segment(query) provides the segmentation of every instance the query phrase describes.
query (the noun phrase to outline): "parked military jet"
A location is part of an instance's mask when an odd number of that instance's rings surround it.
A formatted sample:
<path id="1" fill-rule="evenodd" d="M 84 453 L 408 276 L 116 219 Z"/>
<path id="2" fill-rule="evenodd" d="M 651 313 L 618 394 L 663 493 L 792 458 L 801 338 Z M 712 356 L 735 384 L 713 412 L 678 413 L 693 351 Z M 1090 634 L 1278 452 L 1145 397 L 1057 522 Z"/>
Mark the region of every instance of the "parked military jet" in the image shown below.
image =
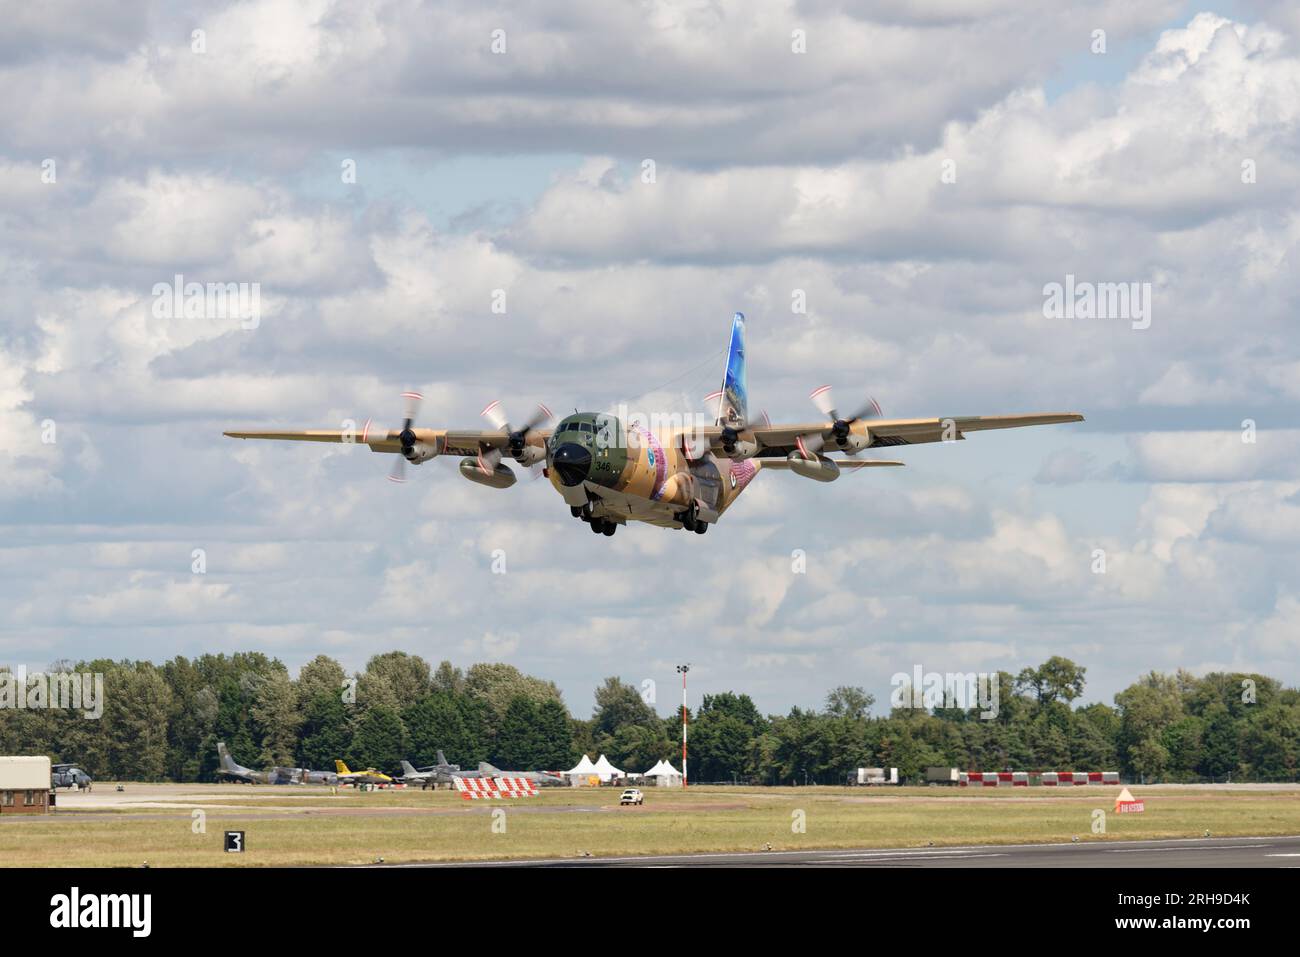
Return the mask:
<path id="1" fill-rule="evenodd" d="M 425 788 L 439 784 L 454 784 L 454 778 L 470 778 L 491 777 L 501 773 L 487 763 L 481 763 L 478 770 L 462 770 L 459 765 L 448 763 L 443 751 L 439 749 L 436 753 L 438 763 L 426 767 L 414 768 L 406 761 L 401 762 L 404 773 L 400 780 L 409 784 L 420 784 Z"/>
<path id="2" fill-rule="evenodd" d="M 407 785 L 419 785 L 424 789 L 441 784 L 452 784 L 454 776 L 478 776 L 474 773 L 461 772 L 459 765 L 449 764 L 442 751 L 437 750 L 438 764 L 417 769 L 404 759 L 401 763 L 403 774 L 397 779 Z"/>
<path id="3" fill-rule="evenodd" d="M 499 769 L 487 762 L 481 762 L 478 766 L 478 776 L 484 778 L 497 778 L 501 777 L 525 779 L 544 786 L 558 786 L 566 783 L 561 774 L 544 771 L 512 771 Z"/>
<path id="4" fill-rule="evenodd" d="M 834 481 L 844 469 L 903 466 L 901 461 L 857 457 L 866 450 L 962 440 L 971 432 L 1081 421 L 1083 416 L 1074 412 L 897 419 L 885 418 L 874 398 L 845 415 L 835 403 L 829 385 L 814 390 L 809 397 L 824 418 L 820 421 L 775 425 L 750 415 L 747 392 L 744 315 L 735 313 L 722 388 L 705 399 L 719 403 L 713 425 L 643 423 L 605 413 L 575 411 L 552 429 L 543 428 L 553 415 L 544 405 L 522 423 L 511 424 L 500 402 L 491 402 L 481 413 L 493 427 L 487 431 L 415 428 L 421 394 L 405 392 L 406 410 L 399 430 L 374 430 L 368 420 L 358 437 L 353 431 L 232 431 L 224 435 L 241 438 L 365 444 L 374 452 L 398 454 L 390 479 L 404 482 L 406 463 L 419 464 L 444 455 L 460 456 L 459 472 L 470 481 L 502 490 L 515 484 L 517 475 L 503 460 L 542 471 L 569 507 L 594 533 L 611 535 L 630 520 L 705 534 L 762 469 L 784 470 L 820 482 Z"/>
<path id="5" fill-rule="evenodd" d="M 343 760 L 335 760 L 338 784 L 371 784 L 384 785 L 393 783 L 393 778 L 372 768 L 368 768 L 363 771 L 351 771 Z"/>
<path id="6" fill-rule="evenodd" d="M 292 777 L 292 783 L 302 784 L 334 786 L 338 784 L 338 776 L 335 772 L 325 771 L 317 771 L 304 768 L 287 768 L 278 766 L 273 769 L 280 774 L 286 774 Z"/>
<path id="7" fill-rule="evenodd" d="M 400 762 L 403 773 L 395 779 L 406 786 L 420 785 L 423 790 L 437 783 L 438 776 L 436 770 L 420 771 L 404 759 Z"/>

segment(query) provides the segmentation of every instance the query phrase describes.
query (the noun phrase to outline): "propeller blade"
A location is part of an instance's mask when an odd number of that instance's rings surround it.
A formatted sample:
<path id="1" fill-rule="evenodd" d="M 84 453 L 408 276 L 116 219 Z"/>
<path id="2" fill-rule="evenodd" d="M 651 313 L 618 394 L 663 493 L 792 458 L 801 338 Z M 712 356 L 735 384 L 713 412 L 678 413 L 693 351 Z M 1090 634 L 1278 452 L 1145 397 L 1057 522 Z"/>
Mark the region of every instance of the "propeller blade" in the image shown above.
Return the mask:
<path id="1" fill-rule="evenodd" d="M 405 482 L 406 461 L 404 457 L 398 455 L 395 460 L 393 468 L 388 477 L 390 481 L 401 484 Z"/>
<path id="2" fill-rule="evenodd" d="M 502 431 L 509 431 L 509 426 L 508 419 L 504 412 L 500 400 L 495 400 L 482 410 L 481 415 L 495 428 Z"/>
<path id="3" fill-rule="evenodd" d="M 883 413 L 881 408 L 877 401 L 872 397 L 868 397 L 867 403 L 860 408 L 856 413 L 846 420 L 851 422 L 863 419 L 877 418 L 882 417 Z"/>
<path id="4" fill-rule="evenodd" d="M 401 395 L 405 402 L 403 430 L 409 429 L 417 415 L 423 398 L 421 393 L 414 391 L 405 391 Z"/>
<path id="5" fill-rule="evenodd" d="M 811 459 L 819 456 L 825 443 L 823 436 L 819 433 L 815 433 L 807 436 L 796 436 L 796 445 L 798 449 L 806 459 Z"/>
<path id="6" fill-rule="evenodd" d="M 486 475 L 491 475 L 502 460 L 502 453 L 500 449 L 496 448 L 490 448 L 478 454 L 478 464 L 481 471 Z"/>
<path id="7" fill-rule="evenodd" d="M 539 403 L 537 409 L 533 415 L 523 427 L 521 431 L 527 432 L 537 428 L 550 420 L 554 414 L 544 404 Z"/>
<path id="8" fill-rule="evenodd" d="M 819 411 L 833 422 L 838 419 L 831 385 L 824 385 L 810 392 L 810 398 Z"/>

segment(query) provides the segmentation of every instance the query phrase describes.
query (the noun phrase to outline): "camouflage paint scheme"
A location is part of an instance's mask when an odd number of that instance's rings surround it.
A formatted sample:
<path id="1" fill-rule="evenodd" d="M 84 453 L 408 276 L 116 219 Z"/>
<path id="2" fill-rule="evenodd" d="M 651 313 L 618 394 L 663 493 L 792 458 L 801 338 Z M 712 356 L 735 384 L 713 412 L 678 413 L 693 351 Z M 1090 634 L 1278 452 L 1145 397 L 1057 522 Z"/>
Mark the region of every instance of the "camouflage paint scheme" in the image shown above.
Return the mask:
<path id="1" fill-rule="evenodd" d="M 566 444 L 578 444 L 592 453 L 592 468 L 582 488 L 587 497 L 582 501 L 596 517 L 622 522 L 639 521 L 666 527 L 683 527 L 677 515 L 694 505 L 700 512 L 721 514 L 730 506 L 758 472 L 759 463 L 752 460 L 733 461 L 710 454 L 695 460 L 687 459 L 681 432 L 670 432 L 661 438 L 643 427 L 623 422 L 606 414 L 578 413 L 565 418 L 547 438 L 548 453 Z M 559 472 L 551 467 L 546 472 L 553 486 L 572 506 L 577 501 L 572 489 L 564 486 Z"/>
<path id="2" fill-rule="evenodd" d="M 540 466 L 573 514 L 608 536 L 619 525 L 632 521 L 702 532 L 719 519 L 763 468 L 784 470 L 828 483 L 844 469 L 902 466 L 900 461 L 855 458 L 867 449 L 963 440 L 967 432 L 1081 421 L 1079 413 L 1031 413 L 1021 415 L 883 419 L 875 402 L 843 420 L 832 408 L 826 421 L 756 426 L 750 421 L 746 377 L 744 315 L 734 314 L 723 388 L 706 398 L 719 400 L 714 427 L 662 430 L 661 434 L 601 412 L 577 412 L 563 418 L 553 429 L 529 428 L 511 433 L 507 427 L 489 431 L 416 428 L 371 432 L 369 422 L 359 435 L 338 431 L 225 432 L 229 437 L 367 444 L 374 452 L 403 454 L 414 465 L 442 455 L 462 456 L 460 471 L 467 479 L 501 489 L 515 484 L 515 474 L 502 460 L 508 457 L 525 466 Z M 483 411 L 501 416 L 495 402 Z M 842 452 L 847 458 L 831 459 L 832 452 Z"/>
<path id="3" fill-rule="evenodd" d="M 217 742 L 219 765 L 216 774 L 218 779 L 230 779 L 246 783 L 283 785 L 294 784 L 320 784 L 333 785 L 337 783 L 337 775 L 333 772 L 324 772 L 307 769 L 276 766 L 267 771 L 258 771 L 238 765 L 233 759 L 224 742 Z"/>

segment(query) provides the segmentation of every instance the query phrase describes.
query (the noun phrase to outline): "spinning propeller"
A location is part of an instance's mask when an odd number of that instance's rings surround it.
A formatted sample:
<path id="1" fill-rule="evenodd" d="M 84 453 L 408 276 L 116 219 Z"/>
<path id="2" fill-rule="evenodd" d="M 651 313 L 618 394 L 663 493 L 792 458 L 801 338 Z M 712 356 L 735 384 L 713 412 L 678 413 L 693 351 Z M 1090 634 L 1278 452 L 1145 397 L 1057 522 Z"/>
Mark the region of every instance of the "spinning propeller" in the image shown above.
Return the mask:
<path id="1" fill-rule="evenodd" d="M 532 416 L 518 429 L 512 428 L 500 400 L 496 400 L 489 404 L 480 414 L 494 427 L 505 433 L 507 437 L 506 451 L 514 459 L 521 460 L 528 445 L 527 441 L 528 433 L 543 425 L 552 418 L 552 412 L 543 404 L 539 403 Z M 480 454 L 480 468 L 487 474 L 495 470 L 503 456 L 502 450 L 494 447 Z M 540 475 L 540 461 L 529 464 L 535 478 Z"/>
<path id="2" fill-rule="evenodd" d="M 398 435 L 401 451 L 388 477 L 391 482 L 402 483 L 406 481 L 405 475 L 407 458 L 412 455 L 417 438 L 412 428 L 413 423 L 424 395 L 415 391 L 406 391 L 401 394 L 405 402 L 402 427 Z M 370 422 L 367 421 L 363 436 L 363 443 L 368 436 Z"/>
<path id="3" fill-rule="evenodd" d="M 830 420 L 830 439 L 839 450 L 843 451 L 851 432 L 851 425 L 860 420 L 880 417 L 883 413 L 877 401 L 869 396 L 866 404 L 849 416 L 841 417 L 837 410 L 831 386 L 825 385 L 814 390 L 809 396 L 820 412 Z M 827 441 L 821 432 L 806 438 L 800 437 L 797 442 L 801 450 L 809 457 L 816 455 L 821 451 Z M 857 450 L 846 453 L 851 457 L 856 457 Z"/>
<path id="4" fill-rule="evenodd" d="M 720 433 L 720 443 L 724 451 L 730 455 L 734 455 L 736 451 L 736 444 L 740 437 L 740 431 L 731 426 L 724 426 Z M 771 428 L 771 421 L 765 409 L 760 414 L 765 427 Z"/>

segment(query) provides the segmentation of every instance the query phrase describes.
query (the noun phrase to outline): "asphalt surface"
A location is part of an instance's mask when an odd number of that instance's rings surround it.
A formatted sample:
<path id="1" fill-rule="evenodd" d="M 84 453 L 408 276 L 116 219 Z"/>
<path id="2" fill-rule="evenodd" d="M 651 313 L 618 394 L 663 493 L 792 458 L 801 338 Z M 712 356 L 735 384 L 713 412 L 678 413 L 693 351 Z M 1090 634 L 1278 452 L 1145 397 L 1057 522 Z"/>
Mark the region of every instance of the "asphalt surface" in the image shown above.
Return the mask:
<path id="1" fill-rule="evenodd" d="M 1179 868 L 1186 867 L 1265 868 L 1300 867 L 1300 836 L 1289 837 L 1200 839 L 1153 841 L 1082 841 L 1078 844 L 1000 845 L 914 849 L 852 849 L 695 854 L 635 857 L 553 859 L 530 861 L 496 861 L 467 864 L 428 863 L 391 865 L 395 867 L 589 867 L 593 866 L 710 867 L 867 867 L 890 868 L 1119 868 L 1140 867 Z"/>

